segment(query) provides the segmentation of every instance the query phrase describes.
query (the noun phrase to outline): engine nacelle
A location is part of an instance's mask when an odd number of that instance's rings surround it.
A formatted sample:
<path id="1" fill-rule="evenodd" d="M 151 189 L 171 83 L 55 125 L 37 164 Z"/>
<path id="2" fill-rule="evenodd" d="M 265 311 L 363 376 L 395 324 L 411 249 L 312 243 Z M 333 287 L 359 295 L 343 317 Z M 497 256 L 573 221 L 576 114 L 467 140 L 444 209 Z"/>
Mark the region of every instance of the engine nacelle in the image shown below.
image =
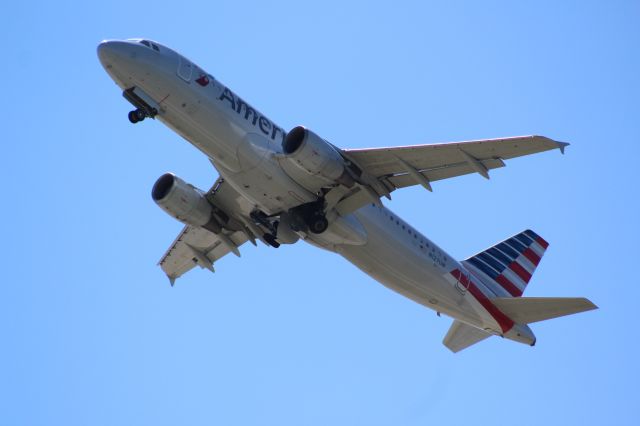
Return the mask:
<path id="1" fill-rule="evenodd" d="M 287 133 L 282 145 L 283 150 L 287 160 L 301 170 L 314 177 L 328 184 L 333 184 L 337 183 L 342 184 L 348 187 L 352 187 L 355 182 L 353 178 L 349 173 L 346 167 L 344 159 L 335 147 L 311 131 L 301 126 L 297 126 Z"/>
<path id="2" fill-rule="evenodd" d="M 171 173 L 166 173 L 159 178 L 154 185 L 152 191 L 152 198 L 163 210 L 173 217 L 186 224 L 204 228 L 212 232 L 217 233 L 221 233 L 221 225 L 214 215 L 214 208 L 207 199 L 204 192 Z"/>

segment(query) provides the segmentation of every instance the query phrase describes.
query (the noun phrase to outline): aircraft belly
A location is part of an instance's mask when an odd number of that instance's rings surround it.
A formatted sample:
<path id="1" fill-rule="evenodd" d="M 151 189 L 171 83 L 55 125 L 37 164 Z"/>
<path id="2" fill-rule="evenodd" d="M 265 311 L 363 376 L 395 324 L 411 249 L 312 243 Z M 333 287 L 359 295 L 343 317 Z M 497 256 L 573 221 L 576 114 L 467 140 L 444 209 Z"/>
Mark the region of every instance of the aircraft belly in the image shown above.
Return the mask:
<path id="1" fill-rule="evenodd" d="M 182 106 L 185 102 L 168 102 L 166 112 L 161 118 L 164 123 L 173 129 L 210 158 L 222 176 L 240 193 L 266 213 L 273 214 L 315 200 L 315 196 L 293 181 L 279 166 L 270 154 L 274 151 L 274 142 L 259 134 L 247 132 L 245 128 L 226 114 L 204 100 L 190 99 L 190 104 L 199 103 L 198 107 L 192 110 Z"/>
<path id="2" fill-rule="evenodd" d="M 259 134 L 249 133 L 238 123 L 212 106 L 190 110 L 174 103 L 168 103 L 161 119 L 166 124 L 211 158 L 223 178 L 249 201 L 269 215 L 315 200 L 315 195 L 300 186 L 289 177 L 268 152 L 273 150 L 273 142 Z M 323 248 L 337 252 L 380 283 L 412 300 L 425 306 L 472 324 L 481 324 L 483 313 L 469 295 L 459 293 L 452 284 L 444 278 L 450 269 L 438 267 L 433 262 L 440 261 L 439 257 L 431 258 L 419 251 L 405 235 L 376 216 L 380 214 L 377 207 L 366 206 L 353 214 L 365 229 L 364 237 L 349 242 L 340 235 L 327 241 L 317 241 Z M 328 229 L 327 237 L 333 235 Z"/>
<path id="3" fill-rule="evenodd" d="M 385 286 L 420 304 L 464 321 L 476 324 L 481 323 L 481 318 L 471 305 L 469 298 L 455 289 L 455 286 L 445 279 L 443 270 L 433 266 L 425 255 L 414 247 L 405 235 L 386 222 L 376 217 L 379 213 L 375 211 L 377 207 L 368 206 L 355 213 L 366 230 L 368 237 L 366 244 L 358 246 L 337 245 L 336 251 L 364 272 Z"/>
<path id="4" fill-rule="evenodd" d="M 217 167 L 222 177 L 241 194 L 243 195 L 267 214 L 275 214 L 308 202 L 314 201 L 316 197 L 298 186 L 286 176 L 270 167 L 262 167 L 234 173 L 221 167 Z"/>
<path id="5" fill-rule="evenodd" d="M 208 157 L 214 159 L 228 169 L 239 171 L 241 167 L 237 154 L 237 141 L 241 141 L 246 133 L 240 127 L 231 122 L 223 114 L 218 114 L 215 109 L 209 108 L 202 104 L 202 100 L 180 93 L 174 94 L 164 103 L 165 112 L 158 117 L 167 125 L 174 130 Z"/>

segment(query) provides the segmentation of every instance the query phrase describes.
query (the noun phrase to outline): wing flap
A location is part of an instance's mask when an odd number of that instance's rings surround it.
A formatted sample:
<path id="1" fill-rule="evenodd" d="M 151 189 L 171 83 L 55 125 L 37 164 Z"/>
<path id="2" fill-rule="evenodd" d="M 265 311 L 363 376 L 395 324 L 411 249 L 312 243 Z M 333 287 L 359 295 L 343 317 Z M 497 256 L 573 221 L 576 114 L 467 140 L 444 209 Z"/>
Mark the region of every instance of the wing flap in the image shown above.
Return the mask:
<path id="1" fill-rule="evenodd" d="M 491 334 L 462 322 L 455 319 L 448 332 L 443 340 L 443 344 L 453 352 L 456 353 L 491 336 Z"/>
<path id="2" fill-rule="evenodd" d="M 162 269 L 172 282 L 176 279 L 196 266 L 209 269 L 215 261 L 221 258 L 232 251 L 230 247 L 224 243 L 218 235 L 204 229 L 190 226 L 185 226 L 176 239 L 158 263 Z M 244 244 L 248 239 L 245 233 L 241 232 L 234 232 L 226 236 L 237 246 Z M 212 263 L 207 264 L 203 264 L 203 259 L 199 259 L 201 254 L 204 258 Z"/>
<path id="3" fill-rule="evenodd" d="M 417 170 L 431 182 L 469 174 L 477 172 L 467 162 L 459 162 L 457 163 L 447 164 L 436 168 Z M 416 180 L 408 173 L 402 173 L 400 174 L 392 175 L 385 178 L 390 184 L 397 189 L 415 185 L 417 184 Z M 489 159 L 481 161 L 485 168 L 489 170 L 500 168 L 505 166 L 504 162 L 500 159 Z"/>

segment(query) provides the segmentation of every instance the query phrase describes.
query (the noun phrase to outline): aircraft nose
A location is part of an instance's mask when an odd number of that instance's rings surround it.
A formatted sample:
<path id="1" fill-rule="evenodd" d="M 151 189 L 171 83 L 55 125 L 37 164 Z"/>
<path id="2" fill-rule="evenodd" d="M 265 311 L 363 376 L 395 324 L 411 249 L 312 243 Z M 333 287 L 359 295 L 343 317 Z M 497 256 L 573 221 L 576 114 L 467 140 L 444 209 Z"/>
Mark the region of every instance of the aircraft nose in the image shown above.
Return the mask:
<path id="1" fill-rule="evenodd" d="M 104 40 L 97 46 L 97 53 L 101 62 L 105 67 L 113 65 L 116 62 L 126 61 L 127 59 L 135 57 L 135 53 L 128 42 L 113 40 Z"/>

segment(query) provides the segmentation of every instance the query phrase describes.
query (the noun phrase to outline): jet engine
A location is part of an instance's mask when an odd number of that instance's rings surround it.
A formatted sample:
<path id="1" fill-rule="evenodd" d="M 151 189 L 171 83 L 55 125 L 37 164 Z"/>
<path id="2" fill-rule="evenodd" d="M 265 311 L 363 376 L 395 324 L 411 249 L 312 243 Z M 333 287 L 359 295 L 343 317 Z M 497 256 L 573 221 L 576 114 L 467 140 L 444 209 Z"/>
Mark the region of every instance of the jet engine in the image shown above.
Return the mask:
<path id="1" fill-rule="evenodd" d="M 282 147 L 287 163 L 292 164 L 299 170 L 304 172 L 314 178 L 323 186 L 341 184 L 350 188 L 354 185 L 355 181 L 345 165 L 345 160 L 335 147 L 311 131 L 301 126 L 297 126 L 287 133 L 282 144 Z"/>
<path id="2" fill-rule="evenodd" d="M 163 210 L 173 217 L 186 224 L 204 228 L 212 232 L 217 234 L 221 232 L 222 226 L 220 221 L 214 214 L 216 209 L 207 199 L 204 192 L 171 173 L 166 173 L 159 178 L 154 185 L 152 191 L 152 198 Z"/>

